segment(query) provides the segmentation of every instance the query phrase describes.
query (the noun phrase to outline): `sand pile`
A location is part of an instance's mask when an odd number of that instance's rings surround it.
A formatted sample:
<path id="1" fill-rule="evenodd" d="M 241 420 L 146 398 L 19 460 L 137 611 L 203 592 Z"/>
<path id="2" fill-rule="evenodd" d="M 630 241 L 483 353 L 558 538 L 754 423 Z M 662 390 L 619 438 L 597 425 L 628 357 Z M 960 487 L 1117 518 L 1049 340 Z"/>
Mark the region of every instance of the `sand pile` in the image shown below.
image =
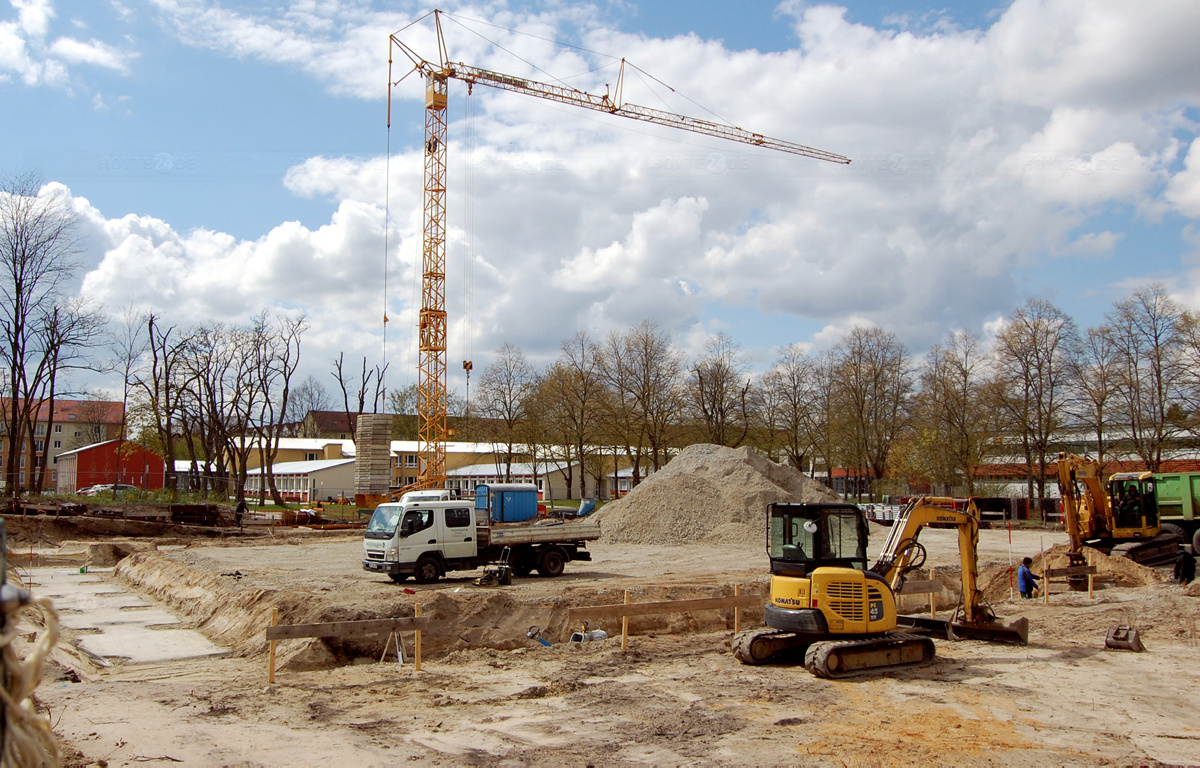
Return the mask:
<path id="1" fill-rule="evenodd" d="M 1101 552 L 1085 547 L 1084 554 L 1097 569 L 1096 580 L 1120 587 L 1146 587 L 1163 581 L 1165 577 L 1156 570 L 1123 557 L 1106 555 Z M 1006 599 L 1009 594 L 1009 568 L 1002 568 L 990 571 L 987 578 L 983 580 L 986 585 L 983 590 L 988 601 Z M 1067 546 L 1059 544 L 1049 549 L 1046 553 L 1044 565 L 1042 555 L 1033 556 L 1032 572 L 1036 575 L 1044 574 L 1044 568 L 1063 568 L 1068 566 Z M 1012 578 L 1014 583 L 1018 563 L 1013 566 Z"/>
<path id="2" fill-rule="evenodd" d="M 811 502 L 840 500 L 827 487 L 789 466 L 777 464 L 747 448 L 734 449 L 707 444 L 689 446 L 658 472 L 645 479 L 625 497 L 604 507 L 596 516 L 602 521 L 603 541 L 640 544 L 679 545 L 701 542 L 760 544 L 765 542 L 765 511 L 768 503 L 782 501 Z"/>

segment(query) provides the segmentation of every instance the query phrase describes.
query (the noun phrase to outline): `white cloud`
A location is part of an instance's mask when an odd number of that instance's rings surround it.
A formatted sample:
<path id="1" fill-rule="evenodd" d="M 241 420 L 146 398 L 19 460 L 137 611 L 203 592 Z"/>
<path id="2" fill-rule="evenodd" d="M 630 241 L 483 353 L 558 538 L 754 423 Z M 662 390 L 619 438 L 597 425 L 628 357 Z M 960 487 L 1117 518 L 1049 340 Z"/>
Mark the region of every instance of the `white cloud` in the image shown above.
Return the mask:
<path id="1" fill-rule="evenodd" d="M 48 51 L 68 64 L 88 64 L 115 70 L 124 74 L 129 72 L 128 62 L 132 55 L 100 41 L 92 40 L 85 42 L 71 38 L 63 37 L 54 40 Z"/>
<path id="2" fill-rule="evenodd" d="M 618 53 L 738 125 L 853 157 L 849 168 L 797 158 L 476 87 L 473 226 L 466 228 L 464 124 L 451 125 L 448 277 L 453 342 L 490 350 L 506 340 L 522 345 L 533 360 L 554 355 L 559 340 L 581 327 L 597 334 L 649 318 L 693 345 L 723 326 L 710 308 L 761 314 L 758 327 L 798 317 L 818 329 L 812 341 L 824 347 L 850 328 L 869 324 L 898 332 L 914 350 L 943 337 L 949 328 L 993 328 L 1028 289 L 1017 275 L 1053 255 L 1066 266 L 1113 252 L 1125 233 L 1095 215 L 1115 208 L 1143 215 L 1168 205 L 1188 216 L 1200 216 L 1200 153 L 1193 141 L 1183 171 L 1170 176 L 1180 137 L 1196 134 L 1186 115 L 1200 103 L 1195 33 L 1200 3 L 1164 1 L 1151 13 L 1114 1 L 1016 0 L 988 30 L 963 30 L 935 18 L 884 30 L 849 22 L 839 7 L 788 3 L 781 7 L 800 42 L 793 51 L 733 51 L 693 35 L 666 40 L 616 31 L 591 5 L 522 14 L 499 1 L 465 14 Z M 223 317 L 262 303 L 302 302 L 318 318 L 314 336 L 360 342 L 378 315 L 385 189 L 389 189 L 392 228 L 391 330 L 410 322 L 420 233 L 422 146 L 397 151 L 388 180 L 380 157 L 314 157 L 291 168 L 283 182 L 292 194 L 335 201 L 338 212 L 321 228 L 284 222 L 253 241 L 210 232 L 176 233 L 162 221 L 104 220 L 105 254 L 86 287 L 107 299 L 165 296 L 188 318 Z M 382 102 L 387 36 L 410 18 L 357 4 L 299 3 L 284 11 L 234 10 L 190 0 L 155 0 L 156 9 L 185 43 L 305 73 L 332 93 Z M 556 75 L 584 74 L 569 84 L 602 92 L 616 74 L 581 52 L 493 29 L 499 43 Z M 452 58 L 538 79 L 547 77 L 461 30 L 452 41 Z M 626 99 L 701 116 L 696 105 L 627 72 Z M 421 85 L 410 77 L 392 103 L 394 121 L 419 121 Z M 434 50 L 427 24 L 404 35 L 424 55 Z M 463 88 L 454 86 L 455 115 L 462 115 Z M 462 292 L 473 278 L 472 303 Z M 339 312 L 351 331 L 338 331 Z"/>
<path id="3" fill-rule="evenodd" d="M 68 87 L 71 79 L 70 66 L 78 65 L 97 66 L 125 74 L 129 72 L 129 62 L 136 54 L 94 39 L 85 42 L 71 37 L 60 37 L 49 43 L 47 41 L 51 25 L 56 15 L 50 0 L 10 0 L 17 13 L 16 20 L 0 21 L 0 80 L 11 80 L 9 73 L 16 74 L 26 86 Z"/>
<path id="4" fill-rule="evenodd" d="M 1194 140 L 1185 158 L 1185 168 L 1171 179 L 1165 197 L 1179 212 L 1192 218 L 1200 218 L 1200 140 Z"/>

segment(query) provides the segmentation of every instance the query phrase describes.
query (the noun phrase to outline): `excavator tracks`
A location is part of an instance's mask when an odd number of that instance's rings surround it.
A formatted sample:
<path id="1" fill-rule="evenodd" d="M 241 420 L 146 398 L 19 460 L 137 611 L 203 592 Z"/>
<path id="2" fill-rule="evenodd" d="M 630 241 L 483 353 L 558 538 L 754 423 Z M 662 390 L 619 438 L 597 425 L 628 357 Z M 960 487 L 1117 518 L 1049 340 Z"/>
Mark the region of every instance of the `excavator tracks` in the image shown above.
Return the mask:
<path id="1" fill-rule="evenodd" d="M 1173 533 L 1164 533 L 1148 539 L 1120 544 L 1112 548 L 1110 555 L 1127 558 L 1137 563 L 1148 566 L 1167 564 L 1173 562 L 1178 554 L 1181 539 Z"/>
<path id="2" fill-rule="evenodd" d="M 732 652 L 739 661 L 748 665 L 758 665 L 780 660 L 792 651 L 802 651 L 811 640 L 789 631 L 766 629 L 741 631 L 732 641 Z"/>
<path id="3" fill-rule="evenodd" d="M 814 675 L 831 680 L 874 670 L 924 666 L 932 663 L 935 656 L 935 647 L 932 639 L 920 635 L 900 634 L 890 634 L 879 638 L 857 640 L 817 642 L 809 646 L 805 655 L 805 666 Z"/>

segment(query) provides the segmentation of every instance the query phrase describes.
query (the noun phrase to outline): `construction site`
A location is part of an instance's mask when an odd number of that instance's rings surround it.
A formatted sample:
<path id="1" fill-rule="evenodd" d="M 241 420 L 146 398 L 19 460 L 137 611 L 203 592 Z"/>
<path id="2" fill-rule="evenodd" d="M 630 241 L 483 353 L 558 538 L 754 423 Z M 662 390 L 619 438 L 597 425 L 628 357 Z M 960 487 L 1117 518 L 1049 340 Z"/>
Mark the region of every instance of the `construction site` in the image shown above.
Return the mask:
<path id="1" fill-rule="evenodd" d="M 1069 590 L 1066 578 L 1048 582 L 1033 600 L 1015 593 L 1012 562 L 1031 554 L 1036 574 L 1066 562 L 1067 537 L 1060 527 L 996 527 L 978 531 L 979 591 L 997 618 L 1029 620 L 1027 645 L 937 639 L 935 659 L 925 664 L 822 680 L 797 662 L 744 665 L 730 649 L 736 629 L 760 628 L 771 579 L 764 510 L 776 502 L 825 502 L 831 495 L 821 484 L 747 450 L 694 445 L 628 496 L 596 513 L 603 536 L 590 544 L 591 561 L 571 562 L 559 578 L 530 575 L 501 585 L 482 578 L 488 570 L 450 572 L 434 584 L 402 583 L 362 570 L 363 532 L 278 526 L 212 527 L 165 523 L 155 532 L 142 523 L 86 517 L 7 516 L 12 579 L 56 604 L 63 632 L 35 698 L 50 720 L 68 766 L 179 762 L 206 765 L 356 764 L 951 764 L 1166 765 L 1195 763 L 1200 737 L 1190 691 L 1196 687 L 1200 585 L 1172 584 L 1170 571 L 1092 552 L 1092 590 Z M 898 595 L 898 611 L 950 617 L 962 602 L 957 532 L 930 528 L 920 536 L 927 561 L 910 576 L 926 591 Z M 401 630 L 267 641 L 270 625 L 348 627 L 385 618 Z M 571 609 L 654 603 L 654 613 L 579 621 Z M 1106 647 L 1106 637 L 1117 627 L 1133 629 L 1144 651 Z M 869 551 L 878 555 L 891 527 L 871 523 Z M 402 623 L 421 616 L 420 639 Z"/>

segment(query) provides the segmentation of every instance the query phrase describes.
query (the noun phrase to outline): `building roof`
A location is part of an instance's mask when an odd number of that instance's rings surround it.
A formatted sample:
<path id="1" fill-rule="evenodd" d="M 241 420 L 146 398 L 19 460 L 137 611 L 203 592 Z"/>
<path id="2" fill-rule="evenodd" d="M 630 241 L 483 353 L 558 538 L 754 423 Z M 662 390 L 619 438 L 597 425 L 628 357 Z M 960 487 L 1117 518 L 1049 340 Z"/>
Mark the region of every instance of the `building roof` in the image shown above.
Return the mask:
<path id="1" fill-rule="evenodd" d="M 317 430 L 323 433 L 332 432 L 345 432 L 352 435 L 356 432 L 358 413 L 348 413 L 344 411 L 327 411 L 309 410 L 307 417 L 311 419 Z"/>
<path id="2" fill-rule="evenodd" d="M 273 474 L 277 476 L 284 475 L 311 474 L 332 468 L 354 463 L 354 458 L 344 458 L 343 459 L 288 462 L 273 464 Z M 247 471 L 247 476 L 257 476 L 265 473 L 264 468 L 255 468 Z"/>
<path id="3" fill-rule="evenodd" d="M 113 439 L 90 444 L 73 449 L 59 452 L 55 455 L 60 457 L 78 454 L 84 452 L 93 450 L 99 447 L 114 443 L 122 442 L 116 439 Z M 138 449 L 154 453 L 150 451 L 145 446 L 130 440 L 125 440 L 123 442 Z"/>
<path id="4" fill-rule="evenodd" d="M 447 470 L 447 477 L 493 477 L 503 474 L 495 462 L 485 462 Z M 513 476 L 531 477 L 535 474 L 533 464 L 526 462 L 513 462 L 510 467 L 509 474 Z M 537 467 L 537 476 L 543 476 L 553 472 L 560 471 L 565 468 L 558 465 L 539 463 Z"/>
<path id="5" fill-rule="evenodd" d="M 122 402 L 114 401 L 55 399 L 53 417 L 55 423 L 62 423 L 121 424 L 124 407 Z M 50 417 L 50 404 L 48 400 L 39 404 L 34 421 L 47 421 Z M 9 413 L 13 401 L 9 398 L 0 398 L 0 412 Z"/>

